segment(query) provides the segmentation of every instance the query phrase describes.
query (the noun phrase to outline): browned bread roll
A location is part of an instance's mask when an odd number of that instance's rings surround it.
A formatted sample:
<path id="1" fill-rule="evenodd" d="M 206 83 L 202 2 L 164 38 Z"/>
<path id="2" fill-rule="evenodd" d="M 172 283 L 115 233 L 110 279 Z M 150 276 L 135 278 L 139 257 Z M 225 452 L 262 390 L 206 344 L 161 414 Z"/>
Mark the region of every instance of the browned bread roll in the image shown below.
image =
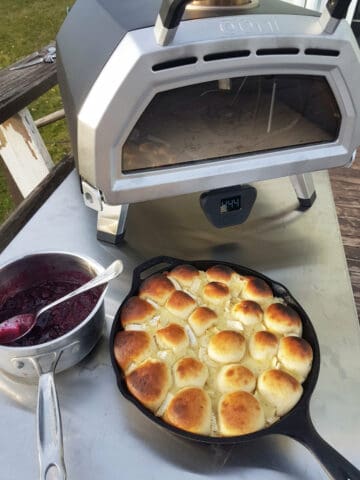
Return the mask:
<path id="1" fill-rule="evenodd" d="M 171 424 L 181 429 L 194 433 L 208 435 L 210 434 L 211 412 L 211 402 L 209 396 L 203 389 L 191 387 L 180 390 L 170 402 L 165 413 L 165 420 Z"/>
<path id="2" fill-rule="evenodd" d="M 249 300 L 256 302 L 260 302 L 272 298 L 273 294 L 271 289 L 263 279 L 253 277 L 249 277 L 246 281 L 244 287 L 242 291 L 242 295 L 244 299 Z"/>
<path id="3" fill-rule="evenodd" d="M 128 299 L 122 308 L 120 318 L 121 322 L 124 327 L 131 324 L 141 324 L 146 322 L 153 318 L 156 313 L 156 309 L 149 303 L 145 300 L 139 297 L 135 296 Z"/>
<path id="4" fill-rule="evenodd" d="M 236 320 L 240 321 L 244 325 L 248 326 L 253 325 L 262 321 L 263 315 L 263 311 L 260 306 L 260 305 L 255 302 L 248 300 L 242 300 L 234 304 L 231 310 L 232 317 Z"/>
<path id="5" fill-rule="evenodd" d="M 235 391 L 237 392 L 228 393 L 222 396 L 219 402 L 218 413 L 220 433 L 225 436 L 232 436 L 248 434 L 261 429 L 265 426 L 265 416 L 261 405 L 257 399 L 250 393 L 243 391 Z"/>
<path id="6" fill-rule="evenodd" d="M 292 334 L 301 336 L 302 332 L 302 324 L 301 319 L 297 312 L 289 306 L 285 305 L 281 303 L 272 303 L 266 310 L 264 316 L 264 321 L 266 326 L 271 332 L 282 335 L 288 335 Z"/>
<path id="7" fill-rule="evenodd" d="M 173 280 L 174 280 L 180 284 L 180 286 L 190 289 L 200 283 L 200 272 L 194 266 L 183 264 L 185 265 L 180 265 L 176 267 L 170 272 L 168 273 L 168 277 Z"/>
<path id="8" fill-rule="evenodd" d="M 249 345 L 249 351 L 251 356 L 255 359 L 259 361 L 268 361 L 272 359 L 276 355 L 278 348 L 278 341 L 277 337 L 273 334 L 267 331 L 258 331 L 253 334 L 250 338 Z"/>
<path id="9" fill-rule="evenodd" d="M 189 344 L 189 340 L 183 327 L 177 324 L 172 323 L 156 332 L 156 340 L 160 348 L 165 349 L 172 349 L 175 353 L 179 353 L 185 350 Z"/>
<path id="10" fill-rule="evenodd" d="M 217 319 L 217 315 L 214 311 L 207 307 L 197 307 L 189 317 L 188 321 L 191 327 L 197 336 L 201 336 L 206 330 L 215 324 Z"/>
<path id="11" fill-rule="evenodd" d="M 175 288 L 171 281 L 164 275 L 160 274 L 156 274 L 144 280 L 139 289 L 139 296 L 144 299 L 149 299 L 159 304 L 159 305 L 163 305 L 175 290 Z"/>
<path id="12" fill-rule="evenodd" d="M 230 299 L 230 292 L 229 288 L 226 284 L 219 282 L 211 282 L 207 283 L 203 289 L 203 296 L 206 301 L 212 304 L 216 305 L 220 305 L 224 303 Z"/>
<path id="13" fill-rule="evenodd" d="M 294 336 L 288 336 L 280 339 L 279 345 L 278 358 L 282 367 L 298 379 L 302 383 L 307 376 L 312 366 L 313 354 L 312 349 L 308 342 L 302 338 Z"/>
<path id="14" fill-rule="evenodd" d="M 238 332 L 228 330 L 224 330 L 212 336 L 208 345 L 208 353 L 209 357 L 217 362 L 222 363 L 239 362 L 245 354 L 246 344 L 245 338 Z"/>
<path id="15" fill-rule="evenodd" d="M 175 385 L 179 388 L 190 386 L 203 387 L 208 377 L 208 370 L 206 366 L 201 362 L 195 358 L 191 357 L 183 357 L 175 363 L 173 370 L 174 378 Z"/>
<path id="16" fill-rule="evenodd" d="M 235 275 L 235 274 L 234 270 L 229 267 L 221 265 L 215 265 L 206 270 L 206 275 L 209 283 L 210 282 L 218 282 L 223 283 L 227 285 L 229 285 L 232 279 Z"/>
<path id="17" fill-rule="evenodd" d="M 166 303 L 166 308 L 174 315 L 186 319 L 190 315 L 197 305 L 195 301 L 191 296 L 181 290 L 177 290 L 171 294 Z"/>
<path id="18" fill-rule="evenodd" d="M 136 369 L 132 370 L 130 374 L 126 376 L 126 381 L 129 391 L 144 405 L 151 410 L 154 411 L 158 409 L 165 398 L 171 385 L 171 376 L 168 368 L 164 362 L 152 359 L 148 359 L 137 367 Z"/>
<path id="19" fill-rule="evenodd" d="M 132 363 L 139 363 L 150 355 L 154 347 L 152 338 L 146 331 L 121 331 L 116 334 L 114 342 L 114 353 L 116 360 L 120 367 L 126 371 Z"/>
<path id="20" fill-rule="evenodd" d="M 219 391 L 223 393 L 227 393 L 235 391 L 246 391 L 251 393 L 255 390 L 256 384 L 256 378 L 252 371 L 245 367 L 239 364 L 231 364 L 222 367 L 219 372 L 217 378 L 217 384 Z"/>
<path id="21" fill-rule="evenodd" d="M 272 406 L 276 408 L 276 414 L 281 417 L 291 410 L 301 397 L 303 389 L 300 383 L 293 377 L 289 374 L 279 369 L 273 369 L 263 372 L 258 379 L 258 390 L 263 398 Z"/>

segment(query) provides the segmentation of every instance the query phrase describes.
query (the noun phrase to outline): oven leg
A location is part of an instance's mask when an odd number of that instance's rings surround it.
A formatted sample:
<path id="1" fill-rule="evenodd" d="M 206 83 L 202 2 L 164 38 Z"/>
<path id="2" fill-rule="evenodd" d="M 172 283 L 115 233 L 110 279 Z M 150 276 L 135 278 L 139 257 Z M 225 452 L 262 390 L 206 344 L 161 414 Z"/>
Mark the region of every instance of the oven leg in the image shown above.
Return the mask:
<path id="1" fill-rule="evenodd" d="M 129 204 L 121 205 L 109 205 L 103 202 L 102 203 L 102 210 L 98 212 L 97 229 L 97 239 L 112 244 L 118 244 L 124 237 L 125 233 L 128 208 Z"/>
<path id="2" fill-rule="evenodd" d="M 316 193 L 311 173 L 306 173 L 304 174 L 294 175 L 290 177 L 290 179 L 294 188 L 299 201 L 299 210 L 303 211 L 306 210 L 312 206 L 316 198 Z"/>

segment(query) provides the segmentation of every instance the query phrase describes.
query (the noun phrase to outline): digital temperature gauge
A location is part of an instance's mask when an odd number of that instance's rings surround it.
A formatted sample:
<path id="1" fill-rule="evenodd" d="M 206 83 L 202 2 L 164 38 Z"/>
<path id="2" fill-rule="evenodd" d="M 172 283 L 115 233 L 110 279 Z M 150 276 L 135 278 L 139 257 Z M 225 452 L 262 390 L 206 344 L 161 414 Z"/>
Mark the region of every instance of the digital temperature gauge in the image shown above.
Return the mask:
<path id="1" fill-rule="evenodd" d="M 253 186 L 247 185 L 236 185 L 238 186 L 227 187 L 209 191 L 202 193 L 200 197 L 200 204 L 207 218 L 215 227 L 220 228 L 232 226 L 243 223 L 248 217 L 256 199 L 256 190 Z"/>
<path id="2" fill-rule="evenodd" d="M 241 209 L 241 196 L 239 195 L 237 196 L 231 197 L 223 199 L 220 200 L 220 214 L 224 214 Z"/>

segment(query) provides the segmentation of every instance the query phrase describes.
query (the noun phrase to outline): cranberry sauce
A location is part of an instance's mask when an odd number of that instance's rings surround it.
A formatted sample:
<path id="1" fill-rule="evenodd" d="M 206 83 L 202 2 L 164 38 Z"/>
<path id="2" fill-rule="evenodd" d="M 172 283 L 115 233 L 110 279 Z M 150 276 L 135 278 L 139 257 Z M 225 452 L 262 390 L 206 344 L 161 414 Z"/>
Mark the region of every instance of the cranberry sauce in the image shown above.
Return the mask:
<path id="1" fill-rule="evenodd" d="M 103 290 L 103 287 L 97 287 L 56 306 L 52 309 L 39 317 L 36 324 L 28 334 L 18 340 L 7 345 L 10 346 L 29 346 L 44 343 L 57 338 L 65 334 L 74 328 L 85 319 L 95 306 Z M 5 299 L 0 306 L 0 323 L 16 315 L 27 313 L 31 313 L 36 314 L 40 309 L 77 288 L 91 279 L 88 277 L 80 280 L 68 281 L 54 280 L 44 281 L 25 290 L 19 292 Z"/>

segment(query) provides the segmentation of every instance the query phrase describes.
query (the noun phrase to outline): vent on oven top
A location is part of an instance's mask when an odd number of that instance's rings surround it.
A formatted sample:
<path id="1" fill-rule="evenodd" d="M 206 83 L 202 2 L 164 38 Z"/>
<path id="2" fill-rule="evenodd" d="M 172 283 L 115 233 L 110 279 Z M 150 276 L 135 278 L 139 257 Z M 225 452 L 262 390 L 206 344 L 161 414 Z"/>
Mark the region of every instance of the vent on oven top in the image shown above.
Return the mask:
<path id="1" fill-rule="evenodd" d="M 234 58 L 247 57 L 252 53 L 248 50 L 238 50 L 236 51 L 220 52 L 218 53 L 208 54 L 204 56 L 204 61 L 212 61 L 230 58 Z"/>
<path id="2" fill-rule="evenodd" d="M 187 57 L 185 58 L 181 58 L 168 61 L 156 64 L 152 66 L 152 70 L 155 71 L 159 71 L 178 67 L 183 66 L 194 64 L 198 61 L 197 57 Z"/>
<path id="3" fill-rule="evenodd" d="M 190 57 L 180 58 L 159 63 L 152 66 L 153 72 L 194 64 L 198 62 L 198 58 L 194 56 Z M 238 58 L 248 57 L 252 54 L 250 50 L 236 50 L 234 51 L 220 52 L 208 54 L 203 57 L 204 62 L 209 62 L 218 60 Z M 298 55 L 300 52 L 299 48 L 288 47 L 290 48 L 264 48 L 256 50 L 256 56 L 289 55 Z M 331 56 L 336 57 L 340 55 L 340 51 L 330 49 L 308 48 L 304 51 L 305 55 L 326 56 Z"/>
<path id="4" fill-rule="evenodd" d="M 309 48 L 305 50 L 305 54 L 307 55 L 326 56 L 331 56 L 336 57 L 340 55 L 340 51 L 336 50 L 327 49 Z"/>
<path id="5" fill-rule="evenodd" d="M 295 55 L 299 54 L 299 49 L 297 48 L 265 48 L 263 49 L 259 49 L 255 52 L 258 56 L 275 55 Z"/>

